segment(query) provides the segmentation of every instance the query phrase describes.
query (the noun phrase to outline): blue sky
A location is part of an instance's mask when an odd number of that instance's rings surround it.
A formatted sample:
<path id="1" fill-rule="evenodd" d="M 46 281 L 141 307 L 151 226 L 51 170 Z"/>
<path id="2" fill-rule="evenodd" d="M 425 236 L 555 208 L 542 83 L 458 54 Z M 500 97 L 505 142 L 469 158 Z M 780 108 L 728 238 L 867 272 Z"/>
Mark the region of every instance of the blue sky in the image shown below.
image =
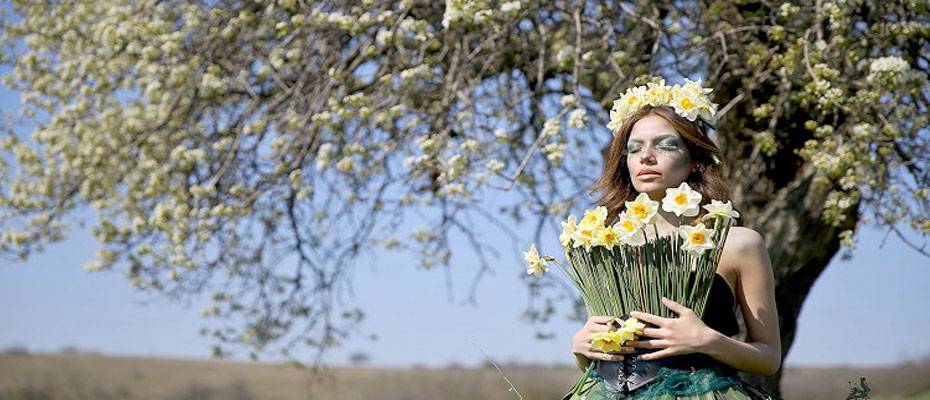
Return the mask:
<path id="1" fill-rule="evenodd" d="M 444 366 L 454 362 L 475 366 L 484 360 L 476 345 L 496 361 L 571 363 L 570 338 L 579 325 L 560 317 L 544 327 L 555 334 L 552 340 L 535 340 L 536 329 L 520 317 L 529 292 L 521 279 L 524 263 L 510 247 L 500 248 L 504 257 L 493 261 L 495 271 L 478 286 L 478 306 L 460 305 L 466 297 L 477 263 L 467 246 L 453 247 L 451 292 L 446 286 L 446 270 L 420 270 L 414 257 L 394 252 L 378 254 L 376 259 L 360 259 L 354 274 L 354 303 L 362 307 L 368 315 L 360 333 L 329 354 L 327 360 L 337 364 L 346 362 L 350 353 L 361 351 L 368 353 L 374 366 Z M 98 246 L 85 228 L 74 228 L 66 241 L 55 245 L 24 263 L 0 263 L 0 347 L 23 345 L 34 351 L 56 351 L 67 345 L 108 354 L 208 358 L 210 342 L 199 335 L 201 302 L 179 303 L 149 297 L 132 289 L 120 272 L 84 273 L 81 266 L 92 257 Z M 885 232 L 864 226 L 858 235 L 859 248 L 851 261 L 834 260 L 813 287 L 800 317 L 797 339 L 786 361 L 787 365 L 887 365 L 930 356 L 930 317 L 924 306 L 930 302 L 930 262 L 892 236 L 883 247 L 878 247 Z M 0 108 L 10 112 L 18 107 L 18 95 L 0 89 Z M 541 248 L 543 254 L 559 254 L 554 237 Z M 508 239 L 489 236 L 490 242 L 509 243 Z M 373 332 L 380 337 L 375 342 L 363 338 Z M 529 229 L 522 229 L 527 238 L 524 248 L 530 244 Z M 407 221 L 412 225 L 427 221 Z"/>
<path id="2" fill-rule="evenodd" d="M 533 327 L 519 317 L 526 303 L 527 290 L 520 280 L 523 263 L 507 253 L 495 266 L 495 272 L 478 286 L 478 307 L 461 305 L 476 266 L 469 262 L 466 248 L 453 255 L 451 292 L 446 288 L 444 271 L 418 269 L 413 258 L 392 253 L 378 257 L 379 263 L 361 259 L 354 275 L 355 301 L 369 314 L 359 335 L 328 355 L 327 361 L 344 364 L 352 352 L 363 351 L 371 355 L 371 366 L 444 366 L 454 361 L 471 366 L 484 361 L 478 346 L 496 361 L 570 363 L 569 341 L 577 325 L 562 318 L 546 326 L 556 334 L 552 340 L 535 340 Z M 209 342 L 197 333 L 202 323 L 198 313 L 203 304 L 184 304 L 149 298 L 131 288 L 119 272 L 85 273 L 80 266 L 92 257 L 97 245 L 90 235 L 76 228 L 70 238 L 24 263 L 0 265 L 0 346 L 24 345 L 33 351 L 55 351 L 66 345 L 111 354 L 207 358 Z M 930 299 L 927 289 L 930 277 L 927 261 L 892 236 L 882 249 L 878 247 L 884 232 L 864 228 L 859 237 L 859 247 L 851 261 L 834 260 L 816 283 L 800 316 L 798 338 L 786 361 L 786 365 L 888 365 L 930 355 L 930 319 L 924 308 Z M 363 339 L 367 333 L 378 333 L 377 341 Z M 555 254 L 549 245 L 541 252 Z"/>

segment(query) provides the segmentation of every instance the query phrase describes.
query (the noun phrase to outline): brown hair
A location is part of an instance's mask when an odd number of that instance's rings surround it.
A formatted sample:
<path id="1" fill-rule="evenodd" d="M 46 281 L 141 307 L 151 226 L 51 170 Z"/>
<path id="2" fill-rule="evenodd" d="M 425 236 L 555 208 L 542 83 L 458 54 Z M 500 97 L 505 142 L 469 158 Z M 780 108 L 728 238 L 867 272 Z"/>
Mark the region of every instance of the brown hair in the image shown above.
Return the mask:
<path id="1" fill-rule="evenodd" d="M 628 117 L 614 133 L 613 138 L 605 155 L 605 161 L 602 175 L 588 191 L 592 194 L 600 191 L 598 204 L 606 207 L 608 211 L 607 221 L 613 222 L 625 206 L 625 201 L 632 201 L 638 194 L 632 183 L 626 161 L 627 140 L 635 123 L 648 115 L 655 115 L 666 120 L 683 139 L 690 154 L 694 166 L 692 172 L 685 180 L 691 188 L 702 195 L 701 205 L 709 204 L 711 199 L 726 201 L 730 200 L 729 191 L 723 180 L 720 166 L 714 162 L 714 157 L 722 159 L 720 150 L 697 124 L 679 115 L 672 109 L 667 106 L 657 106 L 645 105 Z M 701 208 L 698 220 L 707 211 Z"/>

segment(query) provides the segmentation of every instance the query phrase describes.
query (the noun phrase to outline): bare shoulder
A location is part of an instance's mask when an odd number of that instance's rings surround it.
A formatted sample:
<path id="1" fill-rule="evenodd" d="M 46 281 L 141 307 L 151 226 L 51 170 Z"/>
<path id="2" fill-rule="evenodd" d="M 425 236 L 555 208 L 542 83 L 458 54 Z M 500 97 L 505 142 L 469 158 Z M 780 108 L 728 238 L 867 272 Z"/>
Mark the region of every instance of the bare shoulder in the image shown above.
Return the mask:
<path id="1" fill-rule="evenodd" d="M 765 248 L 765 241 L 762 235 L 754 229 L 741 226 L 732 226 L 729 231 L 724 247 L 724 252 L 730 251 L 734 251 L 738 254 L 745 254 L 746 252 L 757 251 Z"/>
<path id="2" fill-rule="evenodd" d="M 737 276 L 743 275 L 745 269 L 765 267 L 760 261 L 768 258 L 765 240 L 761 234 L 755 230 L 751 228 L 740 226 L 735 226 L 730 228 L 725 242 L 720 261 L 720 268 Z"/>

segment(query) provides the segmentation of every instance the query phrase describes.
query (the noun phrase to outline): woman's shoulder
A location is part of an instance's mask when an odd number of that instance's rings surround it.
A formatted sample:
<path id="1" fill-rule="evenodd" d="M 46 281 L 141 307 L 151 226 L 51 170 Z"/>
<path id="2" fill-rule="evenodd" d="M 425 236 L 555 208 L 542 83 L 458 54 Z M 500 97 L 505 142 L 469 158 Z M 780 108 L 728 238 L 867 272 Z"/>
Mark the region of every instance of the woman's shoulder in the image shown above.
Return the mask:
<path id="1" fill-rule="evenodd" d="M 746 263 L 747 259 L 754 259 L 761 254 L 767 254 L 765 241 L 762 235 L 754 229 L 741 226 L 733 226 L 729 229 L 721 256 L 720 263 L 720 267 L 726 270 L 732 269 L 737 272 L 746 267 Z"/>
<path id="2" fill-rule="evenodd" d="M 765 241 L 762 235 L 752 228 L 741 226 L 731 226 L 728 232 L 724 248 L 725 252 L 728 246 L 739 252 L 757 249 L 761 246 L 765 247 Z"/>

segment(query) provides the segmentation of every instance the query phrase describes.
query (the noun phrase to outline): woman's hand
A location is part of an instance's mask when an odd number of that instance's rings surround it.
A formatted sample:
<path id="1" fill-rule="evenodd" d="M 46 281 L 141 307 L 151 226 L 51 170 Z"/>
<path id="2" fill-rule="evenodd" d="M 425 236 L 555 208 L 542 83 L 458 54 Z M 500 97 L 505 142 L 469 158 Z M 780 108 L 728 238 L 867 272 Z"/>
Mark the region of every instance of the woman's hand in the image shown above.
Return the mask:
<path id="1" fill-rule="evenodd" d="M 591 316 L 582 328 L 576 332 L 572 339 L 572 351 L 576 358 L 580 356 L 592 360 L 594 359 L 608 361 L 620 361 L 624 358 L 621 354 L 613 353 L 606 353 L 592 348 L 591 343 L 591 335 L 598 332 L 608 332 L 607 322 L 612 318 L 608 316 Z M 634 350 L 631 346 L 621 347 L 620 353 L 630 353 Z"/>
<path id="2" fill-rule="evenodd" d="M 646 340 L 637 340 L 628 342 L 627 346 L 650 349 L 662 349 L 657 351 L 640 355 L 639 360 L 653 360 L 675 355 L 703 352 L 713 340 L 717 332 L 710 328 L 690 309 L 663 296 L 662 303 L 672 311 L 678 314 L 678 318 L 665 318 L 643 312 L 633 311 L 629 314 L 638 319 L 654 325 L 658 328 L 644 328 L 642 337 L 654 338 Z"/>

